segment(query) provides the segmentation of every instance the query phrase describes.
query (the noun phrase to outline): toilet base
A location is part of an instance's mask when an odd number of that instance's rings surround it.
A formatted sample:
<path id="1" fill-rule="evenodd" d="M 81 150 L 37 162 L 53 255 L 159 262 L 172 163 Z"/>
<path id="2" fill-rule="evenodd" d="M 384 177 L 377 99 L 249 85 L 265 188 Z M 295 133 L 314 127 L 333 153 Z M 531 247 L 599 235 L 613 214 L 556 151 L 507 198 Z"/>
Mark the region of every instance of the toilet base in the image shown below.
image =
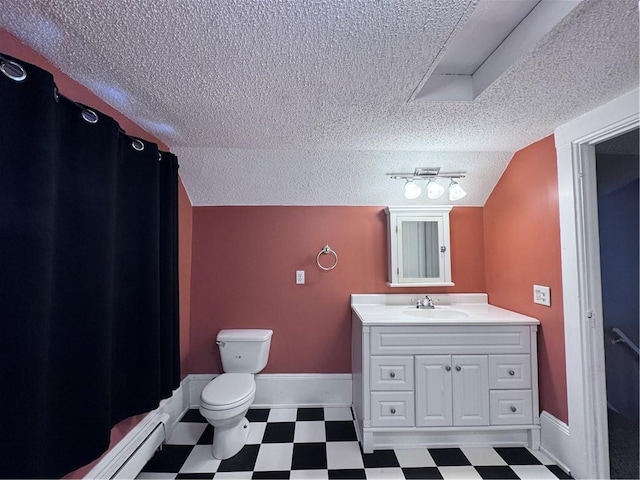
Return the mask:
<path id="1" fill-rule="evenodd" d="M 238 453 L 242 449 L 246 442 L 250 429 L 249 421 L 244 417 L 239 423 L 231 427 L 214 427 L 214 436 L 212 446 L 212 453 L 213 457 L 220 460 L 224 460 L 230 458 Z"/>

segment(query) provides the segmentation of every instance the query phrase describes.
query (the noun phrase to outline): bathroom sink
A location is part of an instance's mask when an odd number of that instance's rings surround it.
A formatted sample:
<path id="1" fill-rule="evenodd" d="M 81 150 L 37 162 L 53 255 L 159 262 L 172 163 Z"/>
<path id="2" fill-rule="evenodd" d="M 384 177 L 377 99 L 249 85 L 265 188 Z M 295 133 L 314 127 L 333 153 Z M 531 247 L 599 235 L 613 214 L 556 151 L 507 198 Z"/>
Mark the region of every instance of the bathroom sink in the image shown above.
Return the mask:
<path id="1" fill-rule="evenodd" d="M 445 319 L 460 319 L 469 317 L 469 314 L 463 311 L 459 310 L 444 308 L 440 308 L 436 307 L 435 309 L 413 309 L 403 312 L 408 315 L 420 318 Z"/>

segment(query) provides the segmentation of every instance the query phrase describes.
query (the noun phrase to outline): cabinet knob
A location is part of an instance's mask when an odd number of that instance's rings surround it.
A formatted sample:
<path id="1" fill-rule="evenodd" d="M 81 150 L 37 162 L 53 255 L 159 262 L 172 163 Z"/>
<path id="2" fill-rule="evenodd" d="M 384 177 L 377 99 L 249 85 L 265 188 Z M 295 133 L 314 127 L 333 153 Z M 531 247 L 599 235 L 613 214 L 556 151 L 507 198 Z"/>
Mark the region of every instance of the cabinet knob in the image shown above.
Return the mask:
<path id="1" fill-rule="evenodd" d="M 446 371 L 451 371 L 451 367 L 450 365 L 446 365 L 445 368 Z"/>
<path id="2" fill-rule="evenodd" d="M 510 376 L 514 376 L 515 375 L 515 371 L 513 370 L 509 370 L 509 372 L 508 372 Z"/>
<path id="3" fill-rule="evenodd" d="M 514 412 L 514 414 L 517 410 L 515 406 L 511 406 L 510 408 L 511 412 Z"/>
<path id="4" fill-rule="evenodd" d="M 391 371 L 389 375 L 391 378 L 395 378 L 395 372 Z"/>
<path id="5" fill-rule="evenodd" d="M 395 414 L 396 413 L 396 409 L 395 408 L 391 408 L 390 411 L 391 414 Z"/>
<path id="6" fill-rule="evenodd" d="M 458 365 L 455 367 L 456 371 L 461 371 L 461 366 Z"/>

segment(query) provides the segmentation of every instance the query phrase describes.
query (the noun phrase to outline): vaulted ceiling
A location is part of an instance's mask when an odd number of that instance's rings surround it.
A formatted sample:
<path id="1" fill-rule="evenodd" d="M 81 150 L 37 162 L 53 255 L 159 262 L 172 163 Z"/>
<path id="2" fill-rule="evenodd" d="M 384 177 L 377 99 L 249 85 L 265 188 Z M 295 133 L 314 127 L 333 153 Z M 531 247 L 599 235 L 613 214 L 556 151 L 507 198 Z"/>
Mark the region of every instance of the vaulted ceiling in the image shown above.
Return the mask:
<path id="1" fill-rule="evenodd" d="M 530 47 L 522 48 L 515 59 L 472 101 L 435 101 L 415 97 L 447 52 L 456 52 L 455 40 L 466 36 L 473 14 L 496 0 L 47 0 L 2 0 L 0 25 L 165 143 L 179 156 L 182 180 L 194 205 L 375 205 L 428 203 L 425 198 L 405 200 L 401 182 L 388 179 L 386 172 L 412 172 L 416 166 L 467 171 L 463 184 L 469 195 L 460 202 L 466 205 L 483 205 L 514 152 L 553 132 L 554 128 L 638 86 L 638 2 L 634 0 L 583 0 Z"/>

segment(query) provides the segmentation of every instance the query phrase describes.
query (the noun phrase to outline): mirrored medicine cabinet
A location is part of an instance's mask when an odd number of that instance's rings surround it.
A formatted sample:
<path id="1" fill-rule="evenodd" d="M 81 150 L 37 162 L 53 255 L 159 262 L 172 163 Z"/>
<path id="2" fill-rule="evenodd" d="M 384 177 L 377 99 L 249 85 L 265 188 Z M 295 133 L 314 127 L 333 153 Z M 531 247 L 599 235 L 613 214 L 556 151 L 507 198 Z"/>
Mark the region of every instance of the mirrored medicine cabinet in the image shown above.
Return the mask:
<path id="1" fill-rule="evenodd" d="M 451 265 L 449 221 L 450 206 L 439 206 L 435 207 L 425 206 L 390 206 L 385 208 L 388 222 L 389 268 L 389 286 L 396 287 L 448 286 L 454 285 L 451 278 Z"/>

